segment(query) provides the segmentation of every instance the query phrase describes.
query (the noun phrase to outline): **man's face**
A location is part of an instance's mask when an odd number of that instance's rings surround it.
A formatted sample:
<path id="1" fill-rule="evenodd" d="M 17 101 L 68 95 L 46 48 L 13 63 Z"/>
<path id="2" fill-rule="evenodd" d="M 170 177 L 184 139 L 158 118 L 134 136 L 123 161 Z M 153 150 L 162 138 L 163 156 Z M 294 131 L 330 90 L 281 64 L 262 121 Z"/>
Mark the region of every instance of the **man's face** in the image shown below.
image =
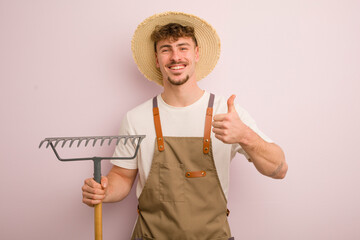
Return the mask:
<path id="1" fill-rule="evenodd" d="M 167 81 L 173 85 L 181 85 L 185 83 L 190 79 L 191 80 L 196 79 L 195 72 L 195 65 L 199 58 L 199 51 L 191 37 L 184 37 L 180 38 L 176 41 L 169 39 L 162 40 L 157 43 L 156 64 L 158 68 L 160 68 L 163 77 L 163 81 Z"/>

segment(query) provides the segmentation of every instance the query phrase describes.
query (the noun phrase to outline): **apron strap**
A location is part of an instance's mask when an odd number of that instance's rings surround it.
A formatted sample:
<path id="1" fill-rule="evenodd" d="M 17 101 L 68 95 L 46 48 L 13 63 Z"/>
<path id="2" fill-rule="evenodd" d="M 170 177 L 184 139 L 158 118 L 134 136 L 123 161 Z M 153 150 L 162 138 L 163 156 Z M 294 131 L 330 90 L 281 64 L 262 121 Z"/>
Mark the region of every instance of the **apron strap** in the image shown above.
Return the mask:
<path id="1" fill-rule="evenodd" d="M 215 98 L 214 94 L 210 93 L 210 96 L 208 106 L 206 113 L 205 124 L 204 132 L 203 145 L 203 150 L 204 154 L 208 154 L 210 149 L 210 142 L 211 130 L 212 116 L 213 110 L 214 96 Z"/>
<path id="2" fill-rule="evenodd" d="M 203 150 L 204 154 L 208 154 L 210 149 L 210 144 L 211 128 L 212 118 L 214 99 L 215 95 L 211 93 L 209 98 L 208 107 L 206 111 L 205 126 L 204 131 L 203 146 Z M 161 151 L 159 152 L 164 151 L 164 143 L 161 126 L 159 111 L 157 99 L 156 95 L 153 99 L 153 112 L 154 122 L 157 139 L 158 150 Z"/>
<path id="3" fill-rule="evenodd" d="M 154 122 L 157 139 L 158 150 L 161 152 L 162 151 L 164 151 L 164 144 L 162 132 L 160 118 L 158 105 L 157 101 L 157 97 L 156 95 L 153 99 L 153 110 Z"/>

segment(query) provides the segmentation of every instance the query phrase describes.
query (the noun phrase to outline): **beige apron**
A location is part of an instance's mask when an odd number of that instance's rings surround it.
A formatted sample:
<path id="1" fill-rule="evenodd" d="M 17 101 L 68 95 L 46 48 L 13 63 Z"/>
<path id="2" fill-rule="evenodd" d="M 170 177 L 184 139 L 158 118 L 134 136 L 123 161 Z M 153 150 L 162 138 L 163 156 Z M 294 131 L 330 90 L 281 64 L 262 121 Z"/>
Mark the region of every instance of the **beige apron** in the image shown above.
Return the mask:
<path id="1" fill-rule="evenodd" d="M 157 137 L 154 155 L 149 175 L 141 194 L 139 198 L 138 217 L 131 240 L 145 240 L 149 239 L 164 240 L 225 240 L 232 239 L 227 218 L 227 201 L 223 192 L 217 173 L 213 157 L 210 138 L 212 117 L 212 108 L 215 96 L 211 93 L 208 107 L 206 112 L 204 137 L 163 137 L 161 127 L 157 98 L 153 98 L 153 108 L 155 128 Z"/>

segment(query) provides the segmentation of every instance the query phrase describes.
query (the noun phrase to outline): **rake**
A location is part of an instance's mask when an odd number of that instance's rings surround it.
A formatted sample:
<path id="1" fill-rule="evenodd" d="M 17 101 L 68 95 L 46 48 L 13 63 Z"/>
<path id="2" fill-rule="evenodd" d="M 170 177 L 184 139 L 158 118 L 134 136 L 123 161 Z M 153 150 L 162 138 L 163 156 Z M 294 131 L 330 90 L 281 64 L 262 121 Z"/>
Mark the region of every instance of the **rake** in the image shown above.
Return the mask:
<path id="1" fill-rule="evenodd" d="M 92 160 L 94 164 L 94 180 L 99 183 L 101 183 L 101 160 L 111 160 L 115 159 L 120 160 L 132 159 L 136 157 L 140 145 L 142 141 L 145 137 L 145 135 L 119 135 L 117 136 L 99 136 L 77 137 L 62 137 L 46 138 L 40 142 L 39 148 L 46 143 L 46 148 L 51 147 L 56 156 L 58 160 L 67 162 L 68 161 L 81 161 Z M 135 146 L 135 150 L 133 156 L 123 157 L 95 157 L 73 158 L 61 158 L 56 148 L 60 144 L 62 149 L 68 142 L 68 147 L 72 147 L 75 142 L 78 148 L 83 141 L 86 148 L 90 142 L 94 148 L 97 142 L 102 146 L 106 141 L 110 147 L 112 142 L 116 142 L 116 146 L 123 141 L 124 145 L 128 143 L 129 141 Z M 94 210 L 94 218 L 95 240 L 102 240 L 102 203 L 95 205 Z"/>

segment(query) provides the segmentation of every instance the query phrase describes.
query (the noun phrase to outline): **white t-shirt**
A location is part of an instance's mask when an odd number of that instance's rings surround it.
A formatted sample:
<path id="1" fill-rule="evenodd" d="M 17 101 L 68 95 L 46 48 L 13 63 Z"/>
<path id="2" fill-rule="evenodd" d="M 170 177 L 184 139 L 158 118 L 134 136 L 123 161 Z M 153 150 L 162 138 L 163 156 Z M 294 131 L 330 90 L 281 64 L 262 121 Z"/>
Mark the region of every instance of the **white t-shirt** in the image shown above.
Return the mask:
<path id="1" fill-rule="evenodd" d="M 156 136 L 153 117 L 152 107 L 152 98 L 127 113 L 122 122 L 119 135 L 146 135 L 140 146 L 138 153 L 135 159 L 129 160 L 111 160 L 113 164 L 120 167 L 130 169 L 138 169 L 139 177 L 136 192 L 137 197 L 139 198 L 150 171 L 155 148 L 155 142 Z M 182 137 L 203 137 L 204 131 L 205 119 L 210 93 L 204 92 L 203 96 L 197 101 L 191 105 L 184 107 L 174 107 L 165 103 L 160 95 L 157 96 L 160 117 L 163 136 Z M 211 136 L 214 160 L 223 191 L 226 197 L 228 196 L 229 182 L 229 169 L 231 160 L 235 156 L 236 152 L 243 154 L 248 158 L 248 156 L 239 144 L 226 144 L 215 138 L 214 133 L 211 131 Z M 241 120 L 267 142 L 272 142 L 272 140 L 262 133 L 257 127 L 255 122 L 247 112 L 247 111 L 235 104 L 236 110 Z M 215 96 L 213 111 L 213 116 L 223 113 L 227 113 L 227 98 Z M 134 152 L 134 144 L 118 144 L 113 155 L 117 157 L 126 156 L 131 156 Z"/>

